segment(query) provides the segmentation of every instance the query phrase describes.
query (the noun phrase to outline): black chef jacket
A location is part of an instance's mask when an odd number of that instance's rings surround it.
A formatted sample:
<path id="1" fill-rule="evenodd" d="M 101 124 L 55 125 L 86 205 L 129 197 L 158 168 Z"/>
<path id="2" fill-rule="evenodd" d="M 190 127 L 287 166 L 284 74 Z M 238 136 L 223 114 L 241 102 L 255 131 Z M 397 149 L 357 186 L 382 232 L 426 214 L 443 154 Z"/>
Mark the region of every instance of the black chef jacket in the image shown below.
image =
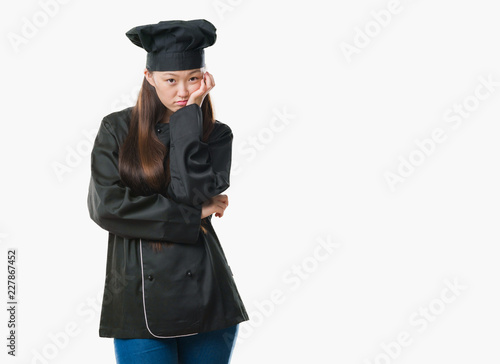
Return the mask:
<path id="1" fill-rule="evenodd" d="M 168 187 L 168 198 L 161 194 L 137 196 L 121 182 L 118 167 L 119 148 L 127 135 L 132 107 L 109 114 L 102 119 L 91 154 L 91 176 L 87 200 L 90 217 L 98 225 L 109 232 L 105 283 L 98 336 L 121 338 L 162 338 L 188 335 L 225 328 L 249 319 L 221 245 L 212 225 L 210 216 L 206 235 L 200 228 L 202 202 L 226 190 L 229 186 L 233 134 L 229 126 L 217 120 L 208 142 L 201 141 L 203 122 L 201 108 L 195 103 L 179 109 L 171 115 L 169 123 L 158 123 L 155 128 L 156 135 L 169 148 L 171 181 Z M 163 246 L 160 252 L 153 251 L 147 241 L 161 241 L 175 243 Z"/>

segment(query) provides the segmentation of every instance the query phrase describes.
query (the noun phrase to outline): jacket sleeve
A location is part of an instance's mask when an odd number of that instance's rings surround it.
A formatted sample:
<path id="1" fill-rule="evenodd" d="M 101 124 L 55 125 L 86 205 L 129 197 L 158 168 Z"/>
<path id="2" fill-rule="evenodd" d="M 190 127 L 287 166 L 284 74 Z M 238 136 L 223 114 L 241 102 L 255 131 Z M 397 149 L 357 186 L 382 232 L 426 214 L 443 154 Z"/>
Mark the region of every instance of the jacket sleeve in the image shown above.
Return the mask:
<path id="1" fill-rule="evenodd" d="M 87 201 L 89 211 L 91 219 L 101 227 L 114 234 L 127 238 L 140 238 L 157 241 L 166 241 L 182 243 L 193 243 L 197 241 L 200 229 L 202 205 L 187 205 L 171 200 L 160 194 L 145 196 L 134 195 L 131 189 L 125 186 L 119 177 L 118 160 L 119 147 L 117 139 L 111 131 L 111 127 L 105 124 L 107 119 L 103 119 L 97 134 L 91 154 L 91 176 Z"/>
<path id="2" fill-rule="evenodd" d="M 229 126 L 222 123 L 214 129 L 207 143 L 202 141 L 203 129 L 203 121 L 201 109 L 197 104 L 191 104 L 171 114 L 170 121 L 170 168 L 171 180 L 166 192 L 176 201 L 191 205 L 199 204 L 225 191 L 230 186 L 230 173 L 233 133 Z"/>

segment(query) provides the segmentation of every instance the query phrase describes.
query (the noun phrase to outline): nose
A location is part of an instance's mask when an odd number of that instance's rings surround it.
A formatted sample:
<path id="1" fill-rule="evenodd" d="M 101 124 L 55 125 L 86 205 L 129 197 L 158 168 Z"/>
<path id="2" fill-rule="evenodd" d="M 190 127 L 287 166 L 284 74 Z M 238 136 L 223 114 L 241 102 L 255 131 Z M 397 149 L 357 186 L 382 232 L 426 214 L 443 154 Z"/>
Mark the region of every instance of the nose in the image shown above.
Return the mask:
<path id="1" fill-rule="evenodd" d="M 189 96 L 189 92 L 186 84 L 182 83 L 179 86 L 178 90 L 178 94 L 180 98 L 187 98 L 185 97 Z"/>

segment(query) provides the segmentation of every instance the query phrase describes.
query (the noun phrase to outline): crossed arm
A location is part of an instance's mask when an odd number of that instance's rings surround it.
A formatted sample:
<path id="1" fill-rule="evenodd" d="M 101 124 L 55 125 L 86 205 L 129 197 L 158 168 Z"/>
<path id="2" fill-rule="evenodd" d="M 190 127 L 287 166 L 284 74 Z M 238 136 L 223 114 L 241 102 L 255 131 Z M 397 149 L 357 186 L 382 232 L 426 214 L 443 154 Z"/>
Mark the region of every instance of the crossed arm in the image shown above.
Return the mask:
<path id="1" fill-rule="evenodd" d="M 135 195 L 130 188 L 123 185 L 120 179 L 118 167 L 118 154 L 119 146 L 108 120 L 104 119 L 97 134 L 91 156 L 91 175 L 87 203 L 91 219 L 104 229 L 117 235 L 129 238 L 141 238 L 159 241 L 169 241 L 183 243 L 196 243 L 199 233 L 203 202 L 219 194 L 228 188 L 231 162 L 232 134 L 231 130 L 226 124 L 221 124 L 215 129 L 207 143 L 201 141 L 202 129 L 202 121 L 201 108 L 196 104 L 191 104 L 179 110 L 171 116 L 170 122 L 171 134 L 170 167 L 171 181 L 167 189 L 168 198 L 160 194 L 145 196 Z"/>

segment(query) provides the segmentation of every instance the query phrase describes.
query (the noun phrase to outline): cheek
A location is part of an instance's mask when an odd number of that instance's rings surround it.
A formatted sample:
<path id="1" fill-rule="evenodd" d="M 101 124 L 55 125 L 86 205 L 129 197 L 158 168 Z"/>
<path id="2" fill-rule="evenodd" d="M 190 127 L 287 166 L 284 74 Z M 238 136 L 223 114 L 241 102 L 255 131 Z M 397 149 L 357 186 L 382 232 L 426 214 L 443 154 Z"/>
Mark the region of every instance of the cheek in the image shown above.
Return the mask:
<path id="1" fill-rule="evenodd" d="M 201 86 L 201 81 L 199 81 L 197 82 L 192 84 L 188 87 L 189 93 L 190 94 L 195 91 L 199 89 Z"/>
<path id="2" fill-rule="evenodd" d="M 160 87 L 162 88 L 157 88 L 157 92 L 158 96 L 162 102 L 171 102 L 175 97 L 175 91 L 171 90 L 173 89 L 169 87 Z"/>

